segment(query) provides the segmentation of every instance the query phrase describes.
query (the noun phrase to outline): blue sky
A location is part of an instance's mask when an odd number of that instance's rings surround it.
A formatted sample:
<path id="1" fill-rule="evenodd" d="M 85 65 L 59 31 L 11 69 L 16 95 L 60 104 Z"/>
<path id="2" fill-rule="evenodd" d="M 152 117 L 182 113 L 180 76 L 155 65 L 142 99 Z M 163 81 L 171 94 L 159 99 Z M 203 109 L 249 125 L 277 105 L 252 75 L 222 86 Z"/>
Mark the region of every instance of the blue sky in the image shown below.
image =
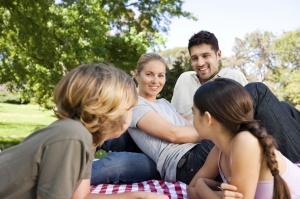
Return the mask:
<path id="1" fill-rule="evenodd" d="M 257 30 L 266 31 L 270 31 L 279 35 L 286 31 L 295 30 L 300 27 L 300 0 L 253 0 L 249 1 L 241 0 L 216 0 L 212 1 L 202 0 L 186 0 L 183 5 L 183 9 L 192 13 L 198 17 L 198 21 L 194 21 L 181 18 L 173 18 L 168 37 L 168 41 L 165 49 L 176 47 L 186 47 L 188 43 L 188 39 L 195 33 L 201 30 L 207 30 L 215 34 L 219 41 L 219 46 L 222 51 L 223 56 L 228 56 L 232 54 L 231 50 L 234 44 L 235 37 L 242 38 L 247 34 Z"/>

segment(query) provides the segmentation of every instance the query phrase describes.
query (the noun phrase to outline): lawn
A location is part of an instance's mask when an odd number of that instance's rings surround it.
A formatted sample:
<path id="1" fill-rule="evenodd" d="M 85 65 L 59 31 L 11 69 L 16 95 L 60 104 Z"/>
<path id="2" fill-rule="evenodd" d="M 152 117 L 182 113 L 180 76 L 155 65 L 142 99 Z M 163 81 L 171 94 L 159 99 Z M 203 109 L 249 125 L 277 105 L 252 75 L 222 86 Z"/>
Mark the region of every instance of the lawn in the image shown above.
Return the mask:
<path id="1" fill-rule="evenodd" d="M 23 138 L 27 136 L 33 132 L 50 124 L 56 119 L 52 110 L 43 110 L 40 106 L 36 105 L 24 105 L 4 103 L 0 103 L 0 151 L 20 143 L 23 139 Z"/>
<path id="2" fill-rule="evenodd" d="M 0 103 L 0 150 L 3 150 L 19 143 L 22 139 L 30 134 L 35 131 L 39 129 L 47 126 L 56 120 L 56 118 L 52 110 L 45 110 L 38 105 L 20 105 L 16 104 Z M 99 158 L 107 154 L 105 151 L 100 150 L 95 154 L 95 158 Z"/>
<path id="3" fill-rule="evenodd" d="M 31 133 L 35 131 L 52 123 L 56 118 L 52 110 L 45 110 L 37 105 L 20 105 L 14 104 L 0 103 L 0 138 L 7 137 L 23 137 L 23 138 L 27 136 Z"/>

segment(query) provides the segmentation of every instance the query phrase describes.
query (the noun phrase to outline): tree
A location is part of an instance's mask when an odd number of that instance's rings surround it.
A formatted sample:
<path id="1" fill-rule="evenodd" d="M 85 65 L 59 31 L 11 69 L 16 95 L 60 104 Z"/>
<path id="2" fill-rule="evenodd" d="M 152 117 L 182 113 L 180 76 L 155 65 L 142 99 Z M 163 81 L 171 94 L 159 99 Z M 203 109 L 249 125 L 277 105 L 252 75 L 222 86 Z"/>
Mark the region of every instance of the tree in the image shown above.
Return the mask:
<path id="1" fill-rule="evenodd" d="M 234 55 L 224 61 L 227 65 L 242 69 L 246 75 L 249 81 L 261 81 L 267 84 L 280 100 L 284 100 L 289 102 L 298 108 L 300 108 L 300 95 L 299 97 L 300 83 L 299 79 L 300 73 L 300 29 L 296 29 L 298 30 L 286 32 L 281 35 L 276 36 L 270 32 L 261 32 L 257 31 L 246 35 L 244 39 L 235 38 Z"/>
<path id="2" fill-rule="evenodd" d="M 230 57 L 230 58 L 226 60 L 226 64 L 239 69 L 243 71 L 247 75 L 250 80 L 263 81 L 268 70 L 274 68 L 274 54 L 271 50 L 271 46 L 273 41 L 275 37 L 273 33 L 269 32 L 256 31 L 249 34 L 246 34 L 244 39 L 236 38 L 235 43 L 233 49 L 234 55 Z"/>
<path id="3" fill-rule="evenodd" d="M 22 93 L 24 99 L 32 99 L 36 102 L 45 106 L 51 106 L 52 92 L 54 87 L 64 74 L 79 64 L 97 61 L 108 61 L 129 73 L 135 66 L 137 59 L 151 47 L 155 48 L 158 44 L 162 44 L 164 40 L 161 33 L 168 32 L 171 17 L 185 17 L 191 19 L 197 19 L 190 13 L 182 10 L 182 0 L 144 0 L 140 1 L 118 0 L 64 0 L 59 4 L 55 4 L 54 0 L 9 0 L 0 0 L 0 71 L 0 84 L 8 83 L 10 90 L 14 89 Z"/>
<path id="4" fill-rule="evenodd" d="M 276 55 L 276 59 L 275 60 L 276 66 L 273 70 L 268 73 L 266 80 L 267 84 L 272 86 L 275 94 L 280 97 L 280 99 L 287 101 L 295 106 L 300 110 L 300 95 L 299 97 L 300 83 L 300 29 L 283 33 L 283 35 L 278 38 L 274 40 L 272 48 Z"/>
<path id="5" fill-rule="evenodd" d="M 293 69 L 300 69 L 300 29 L 296 29 L 298 30 L 285 32 L 282 36 L 274 41 L 274 43 L 273 48 L 276 53 L 277 60 L 278 60 L 280 65 Z"/>
<path id="6" fill-rule="evenodd" d="M 178 78 L 182 73 L 186 71 L 193 70 L 192 65 L 191 67 L 190 57 L 188 51 L 184 49 L 181 50 L 183 51 L 177 52 L 177 56 L 174 62 L 173 63 L 172 67 L 167 67 L 166 77 L 167 79 L 166 83 L 163 89 L 160 93 L 159 97 L 167 99 L 170 102 L 173 94 L 173 90 L 175 86 L 176 82 Z"/>
<path id="7" fill-rule="evenodd" d="M 183 54 L 187 54 L 188 52 L 188 51 L 187 47 L 174 47 L 176 48 L 169 49 L 162 51 L 158 52 L 160 53 L 162 57 L 164 57 L 166 61 L 168 66 L 170 69 L 173 68 L 173 65 L 177 58 L 182 56 Z"/>

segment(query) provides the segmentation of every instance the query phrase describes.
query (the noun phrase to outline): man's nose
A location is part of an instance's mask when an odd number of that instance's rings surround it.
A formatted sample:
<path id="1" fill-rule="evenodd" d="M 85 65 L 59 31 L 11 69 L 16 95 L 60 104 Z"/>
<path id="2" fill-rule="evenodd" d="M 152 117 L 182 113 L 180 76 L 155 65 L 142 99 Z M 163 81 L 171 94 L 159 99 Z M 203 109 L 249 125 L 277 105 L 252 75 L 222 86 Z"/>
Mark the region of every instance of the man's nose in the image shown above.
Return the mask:
<path id="1" fill-rule="evenodd" d="M 198 58 L 198 65 L 200 66 L 204 65 L 205 62 L 203 58 L 199 57 L 201 58 Z"/>

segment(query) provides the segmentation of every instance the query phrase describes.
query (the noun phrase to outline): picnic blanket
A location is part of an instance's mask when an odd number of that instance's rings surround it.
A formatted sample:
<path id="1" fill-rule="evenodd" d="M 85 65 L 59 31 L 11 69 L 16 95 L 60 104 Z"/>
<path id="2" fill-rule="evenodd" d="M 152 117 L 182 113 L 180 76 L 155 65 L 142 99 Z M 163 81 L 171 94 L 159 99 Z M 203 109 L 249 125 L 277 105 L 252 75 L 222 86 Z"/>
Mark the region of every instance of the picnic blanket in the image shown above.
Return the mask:
<path id="1" fill-rule="evenodd" d="M 127 184 L 108 184 L 92 185 L 90 188 L 91 193 L 96 193 L 107 194 L 118 193 L 129 192 L 140 191 L 153 192 L 168 195 L 170 199 L 187 199 L 187 191 L 188 185 L 182 182 L 167 182 L 160 180 L 147 180 L 149 181 L 144 181 L 139 183 Z M 294 164 L 300 167 L 300 161 Z"/>
<path id="2" fill-rule="evenodd" d="M 118 193 L 129 192 L 140 191 L 153 192 L 168 195 L 170 199 L 187 199 L 187 189 L 188 185 L 182 182 L 167 182 L 160 180 L 147 180 L 149 181 L 144 181 L 139 183 L 127 184 L 103 184 L 92 186 L 90 188 L 91 193 L 98 193 L 107 194 Z"/>

